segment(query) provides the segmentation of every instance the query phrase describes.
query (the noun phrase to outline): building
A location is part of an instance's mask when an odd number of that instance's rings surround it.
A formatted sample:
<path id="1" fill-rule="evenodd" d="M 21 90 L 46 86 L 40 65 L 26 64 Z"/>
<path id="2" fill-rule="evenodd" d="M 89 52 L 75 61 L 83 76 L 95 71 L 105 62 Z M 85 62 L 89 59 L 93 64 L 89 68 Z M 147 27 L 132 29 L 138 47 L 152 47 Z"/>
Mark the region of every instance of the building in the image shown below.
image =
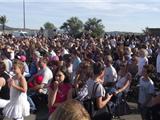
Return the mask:
<path id="1" fill-rule="evenodd" d="M 147 32 L 152 35 L 160 36 L 160 28 L 147 28 Z"/>

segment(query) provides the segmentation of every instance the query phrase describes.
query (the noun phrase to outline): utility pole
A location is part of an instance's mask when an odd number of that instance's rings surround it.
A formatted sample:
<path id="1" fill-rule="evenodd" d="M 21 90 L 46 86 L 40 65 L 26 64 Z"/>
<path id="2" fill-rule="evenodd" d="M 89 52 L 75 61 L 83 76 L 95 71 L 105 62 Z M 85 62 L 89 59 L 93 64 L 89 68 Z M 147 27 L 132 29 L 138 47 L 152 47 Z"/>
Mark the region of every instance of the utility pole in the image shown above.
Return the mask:
<path id="1" fill-rule="evenodd" d="M 23 26 L 24 32 L 26 28 L 24 27 L 26 27 L 25 24 L 25 0 L 23 0 Z"/>

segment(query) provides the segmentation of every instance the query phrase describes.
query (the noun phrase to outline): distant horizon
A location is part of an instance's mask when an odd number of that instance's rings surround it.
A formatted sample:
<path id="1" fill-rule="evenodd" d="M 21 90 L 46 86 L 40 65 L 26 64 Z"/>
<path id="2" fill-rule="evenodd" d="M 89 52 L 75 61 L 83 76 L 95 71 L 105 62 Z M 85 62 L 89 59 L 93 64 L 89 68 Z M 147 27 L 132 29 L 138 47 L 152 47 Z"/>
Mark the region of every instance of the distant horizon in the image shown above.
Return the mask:
<path id="1" fill-rule="evenodd" d="M 105 32 L 118 32 L 131 33 L 143 33 L 143 31 L 139 32 L 125 31 L 120 31 L 116 30 L 114 31 L 110 31 L 106 30 L 108 31 L 105 30 Z M 19 29 L 23 30 L 25 28 L 21 27 L 16 27 L 5 25 L 5 26 L 15 29 Z M 27 31 L 28 29 L 31 30 L 40 30 L 40 28 L 35 29 L 37 28 L 26 28 Z M 57 29 L 60 30 L 60 28 Z M 1 26 L 1 25 L 0 24 L 0 26 Z M 43 28 L 44 28 L 44 27 L 43 26 Z M 1 31 L 1 30 L 0 29 L 0 31 Z"/>
<path id="2" fill-rule="evenodd" d="M 68 18 L 76 16 L 77 17 L 84 22 L 89 18 L 91 18 L 95 17 L 102 20 L 102 22 L 105 27 L 105 31 L 107 32 L 114 31 L 131 32 L 135 32 L 142 33 L 142 30 L 146 28 L 146 27 L 153 28 L 160 28 L 160 22 L 159 24 L 160 16 L 157 14 L 160 14 L 160 1 L 158 0 L 147 0 L 149 1 L 141 0 L 44 0 L 25 0 L 26 2 L 26 28 L 33 29 L 40 29 L 40 27 L 43 27 L 44 22 L 49 22 L 53 23 L 58 29 Z M 0 11 L 1 11 L 0 15 L 5 15 L 8 19 L 8 23 L 7 21 L 6 25 L 9 26 L 16 28 L 23 28 L 23 0 L 0 0 Z"/>

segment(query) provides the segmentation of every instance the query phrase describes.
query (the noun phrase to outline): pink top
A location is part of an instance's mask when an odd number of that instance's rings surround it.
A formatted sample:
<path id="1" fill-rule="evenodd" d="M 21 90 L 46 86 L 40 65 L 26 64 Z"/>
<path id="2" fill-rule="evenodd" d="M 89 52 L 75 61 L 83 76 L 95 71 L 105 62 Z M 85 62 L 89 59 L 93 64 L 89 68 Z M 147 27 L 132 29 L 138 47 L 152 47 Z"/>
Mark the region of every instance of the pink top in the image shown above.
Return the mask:
<path id="1" fill-rule="evenodd" d="M 59 87 L 56 98 L 55 103 L 61 103 L 67 100 L 67 98 L 69 91 L 72 87 L 72 85 L 71 84 L 63 83 L 64 84 L 60 84 Z M 50 114 L 55 111 L 56 107 L 53 105 L 50 109 L 49 107 L 49 112 Z M 54 87 L 50 86 L 51 89 L 54 89 L 52 88 Z"/>

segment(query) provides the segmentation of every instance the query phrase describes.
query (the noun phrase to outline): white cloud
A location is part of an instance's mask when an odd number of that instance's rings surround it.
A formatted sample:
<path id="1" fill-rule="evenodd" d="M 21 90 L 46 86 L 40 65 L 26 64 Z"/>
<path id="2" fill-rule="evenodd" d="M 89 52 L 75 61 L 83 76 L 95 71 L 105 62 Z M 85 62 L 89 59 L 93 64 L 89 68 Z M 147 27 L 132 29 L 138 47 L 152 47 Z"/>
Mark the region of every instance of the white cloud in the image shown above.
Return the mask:
<path id="1" fill-rule="evenodd" d="M 83 8 L 90 10 L 104 12 L 113 16 L 128 15 L 128 14 L 137 13 L 156 12 L 160 12 L 160 1 L 154 0 L 145 1 L 143 0 L 139 1 L 131 0 L 82 0 L 84 1 L 76 0 L 70 0 L 73 2 L 77 3 L 76 5 Z"/>
<path id="2" fill-rule="evenodd" d="M 74 6 L 75 6 L 86 9 L 87 10 L 95 12 L 100 12 L 107 13 L 107 15 L 115 16 L 119 16 L 121 15 L 123 16 L 134 13 L 138 13 L 155 12 L 160 12 L 160 1 L 158 0 L 147 0 L 149 1 L 143 0 L 25 0 L 27 2 L 32 2 L 45 3 L 50 2 L 59 4 L 63 3 L 67 3 L 67 5 L 71 7 Z M 0 2 L 22 2 L 23 0 L 0 0 Z"/>

